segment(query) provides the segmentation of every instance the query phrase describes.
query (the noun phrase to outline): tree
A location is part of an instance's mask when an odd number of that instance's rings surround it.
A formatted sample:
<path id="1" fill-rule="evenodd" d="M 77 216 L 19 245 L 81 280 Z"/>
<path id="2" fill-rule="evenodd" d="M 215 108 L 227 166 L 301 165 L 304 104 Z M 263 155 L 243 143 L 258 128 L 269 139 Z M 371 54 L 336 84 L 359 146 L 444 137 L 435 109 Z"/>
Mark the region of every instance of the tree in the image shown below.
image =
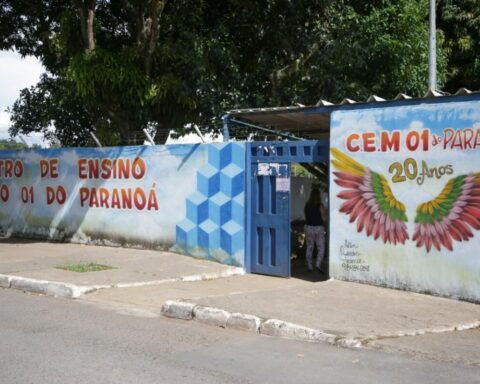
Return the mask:
<path id="1" fill-rule="evenodd" d="M 225 97 L 221 101 L 231 107 L 239 105 L 244 107 L 290 105 L 295 103 L 314 104 L 321 98 L 337 102 L 346 97 L 361 100 L 374 93 L 390 98 L 402 92 L 417 96 L 423 95 L 428 87 L 428 0 L 372 0 L 360 2 L 356 0 L 324 1 L 276 1 L 272 0 L 244 1 L 239 2 L 229 1 L 230 6 L 211 14 L 212 19 L 219 20 L 212 31 L 210 40 L 217 52 L 224 52 L 218 73 L 229 73 L 230 79 L 228 83 L 230 88 L 228 104 Z M 446 59 L 442 46 L 443 38 L 439 33 L 438 76 L 440 85 L 445 81 Z"/>
<path id="2" fill-rule="evenodd" d="M 155 130 L 157 142 L 164 142 L 170 127 L 181 129 L 186 122 L 193 120 L 197 103 L 195 69 L 189 66 L 195 55 L 193 43 L 185 39 L 176 44 L 177 37 L 186 31 L 179 31 L 180 8 L 184 11 L 183 22 L 195 15 L 188 11 L 187 2 L 177 1 L 170 12 L 163 14 L 167 1 L 147 0 L 134 2 L 124 1 L 111 1 L 77 0 L 70 3 L 57 1 L 0 1 L 0 34 L 4 37 L 1 49 L 16 48 L 22 55 L 33 55 L 41 59 L 48 71 L 36 86 L 24 91 L 13 107 L 13 119 L 12 134 L 40 131 L 48 134 L 50 128 L 55 127 L 55 135 L 63 143 L 78 145 L 88 141 L 89 131 L 94 131 L 109 144 L 134 144 L 144 137 L 142 130 L 146 128 Z M 173 24 L 172 16 L 178 19 Z"/>
<path id="3" fill-rule="evenodd" d="M 13 140 L 0 139 L 0 150 L 19 150 L 28 148 L 29 147 L 25 144 L 17 142 Z"/>
<path id="4" fill-rule="evenodd" d="M 132 144 L 143 138 L 143 128 L 155 132 L 155 140 L 162 144 L 171 128 L 182 134 L 186 123 L 196 124 L 203 130 L 219 129 L 221 122 L 220 117 L 227 109 L 286 105 L 295 103 L 314 104 L 320 97 L 338 101 L 345 97 L 364 99 L 373 92 L 390 98 L 400 91 L 420 96 L 427 88 L 427 0 L 371 0 L 360 2 L 353 0 L 224 0 L 221 7 L 214 0 L 139 0 L 135 2 L 124 0 L 76 0 L 69 2 L 54 0 L 0 0 L 0 49 L 16 48 L 22 55 L 36 55 L 47 68 L 47 72 L 36 86 L 23 91 L 12 109 L 13 117 L 12 135 L 36 131 L 55 136 L 64 145 L 82 145 L 90 141 L 88 131 L 95 131 L 105 144 Z M 444 80 L 444 57 L 440 49 L 439 80 Z"/>
<path id="5" fill-rule="evenodd" d="M 445 36 L 445 45 L 448 52 L 448 80 L 444 88 L 449 92 L 454 92 L 461 87 L 465 87 L 474 90 L 480 89 L 480 2 L 475 0 L 440 0 L 437 5 L 438 23 L 438 28 L 442 30 Z"/>
<path id="6" fill-rule="evenodd" d="M 21 90 L 19 99 L 14 104 L 11 110 L 13 123 L 9 133 L 13 136 L 35 132 L 41 132 L 47 140 L 53 143 L 57 142 L 74 146 L 82 146 L 92 140 L 88 131 L 94 128 L 94 123 L 89 112 L 76 92 L 74 83 L 63 77 L 57 78 L 44 74 L 35 86 Z M 104 127 L 97 122 L 97 133 L 101 140 L 109 136 L 108 132 L 102 133 Z"/>
<path id="7" fill-rule="evenodd" d="M 329 75 L 319 80 L 319 88 L 329 91 L 329 96 L 338 102 L 338 95 L 364 101 L 369 95 L 376 94 L 386 98 L 393 98 L 400 92 L 419 97 L 426 93 L 428 86 L 428 0 L 381 0 L 362 2 L 353 0 L 344 3 L 345 8 L 340 10 L 332 42 L 323 54 L 324 68 Z M 439 85 L 444 84 L 446 71 L 446 58 L 442 48 L 443 38 L 439 33 L 437 54 L 438 80 Z"/>

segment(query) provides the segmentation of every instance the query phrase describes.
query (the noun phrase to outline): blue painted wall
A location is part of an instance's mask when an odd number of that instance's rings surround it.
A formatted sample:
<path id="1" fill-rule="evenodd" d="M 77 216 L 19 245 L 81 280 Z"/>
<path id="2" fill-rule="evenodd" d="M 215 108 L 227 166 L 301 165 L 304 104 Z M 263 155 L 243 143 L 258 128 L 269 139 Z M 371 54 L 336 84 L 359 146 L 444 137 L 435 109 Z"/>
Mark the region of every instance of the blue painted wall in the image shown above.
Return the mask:
<path id="1" fill-rule="evenodd" d="M 245 249 L 245 143 L 212 144 L 208 146 L 208 163 L 197 171 L 196 180 L 196 191 L 188 196 L 186 203 L 186 216 L 176 227 L 176 244 L 174 250 L 197 257 L 212 260 L 231 265 L 244 266 Z"/>

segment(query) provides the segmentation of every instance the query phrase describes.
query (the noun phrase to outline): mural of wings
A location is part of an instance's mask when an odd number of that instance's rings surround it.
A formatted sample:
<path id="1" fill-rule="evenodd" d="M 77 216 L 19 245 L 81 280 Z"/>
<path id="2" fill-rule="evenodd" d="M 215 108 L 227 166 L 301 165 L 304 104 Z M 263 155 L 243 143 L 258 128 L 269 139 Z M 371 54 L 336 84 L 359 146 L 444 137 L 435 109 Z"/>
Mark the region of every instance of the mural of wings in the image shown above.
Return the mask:
<path id="1" fill-rule="evenodd" d="M 344 189 L 336 196 L 346 201 L 340 207 L 340 212 L 347 214 L 351 223 L 356 222 L 358 232 L 364 232 L 375 239 L 381 238 L 384 243 L 403 244 L 409 238 L 406 227 L 407 218 L 405 206 L 395 198 L 386 178 L 382 175 L 367 168 L 336 148 L 332 148 L 331 153 L 334 158 L 330 161 L 337 171 L 333 172 L 335 176 L 335 183 Z"/>
<path id="2" fill-rule="evenodd" d="M 480 173 L 473 173 L 468 175 L 457 176 L 449 180 L 439 195 L 433 200 L 423 203 L 417 207 L 415 221 L 416 225 L 412 240 L 416 242 L 417 247 L 425 246 L 428 253 L 434 247 L 440 251 L 442 246 L 452 251 L 452 240 L 461 241 L 467 241 L 473 236 L 472 229 L 480 230 Z"/>

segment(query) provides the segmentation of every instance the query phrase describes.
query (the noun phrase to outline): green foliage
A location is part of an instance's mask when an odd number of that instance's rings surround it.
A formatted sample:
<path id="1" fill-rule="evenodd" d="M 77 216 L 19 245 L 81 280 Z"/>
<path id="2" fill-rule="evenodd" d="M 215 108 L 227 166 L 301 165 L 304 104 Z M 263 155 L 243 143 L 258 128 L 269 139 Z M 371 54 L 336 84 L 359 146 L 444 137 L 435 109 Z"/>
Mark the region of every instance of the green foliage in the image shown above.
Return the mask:
<path id="1" fill-rule="evenodd" d="M 368 4 L 351 1 L 339 17 L 338 28 L 335 34 L 335 42 L 327 51 L 326 63 L 327 73 L 321 83 L 321 88 L 332 92 L 327 96 L 337 101 L 342 97 L 364 100 L 371 94 L 377 94 L 390 99 L 400 92 L 418 96 L 425 94 L 428 77 L 428 30 L 427 19 L 428 1 L 393 0 L 393 1 L 372 2 Z M 444 82 L 445 62 L 441 49 L 438 56 L 439 83 Z"/>
<path id="2" fill-rule="evenodd" d="M 65 145 L 93 145 L 88 131 L 95 131 L 105 145 L 143 143 L 143 128 L 156 133 L 156 141 L 162 144 L 171 128 L 181 135 L 188 123 L 198 125 L 202 131 L 220 130 L 222 113 L 229 109 L 315 103 L 321 98 L 337 102 L 346 97 L 364 101 L 371 93 L 390 98 L 401 91 L 418 97 L 426 92 L 428 80 L 428 0 L 293 0 L 224 0 L 221 6 L 214 0 L 138 1 L 97 1 L 91 31 L 94 44 L 88 43 L 84 15 L 91 0 L 81 0 L 83 14 L 73 3 L 54 0 L 10 1 L 0 0 L 0 49 L 17 49 L 22 55 L 36 55 L 47 68 L 47 72 L 36 86 L 23 91 L 12 109 L 14 122 L 10 133 L 42 132 L 51 140 L 56 140 Z M 470 0 L 439 0 L 438 77 L 440 87 L 446 82 L 448 90 L 460 83 L 478 89 L 479 27 L 478 2 Z"/>
<path id="3" fill-rule="evenodd" d="M 102 103 L 111 100 L 112 97 L 117 97 L 117 102 L 137 108 L 143 106 L 148 85 L 148 80 L 145 74 L 125 55 L 114 53 L 100 49 L 97 49 L 91 53 L 79 54 L 73 57 L 69 66 L 67 76 L 75 83 L 78 95 L 86 100 L 91 100 Z"/>
<path id="4" fill-rule="evenodd" d="M 12 123 L 9 133 L 13 136 L 35 132 L 41 132 L 46 139 L 53 143 L 58 141 L 64 145 L 80 146 L 92 144 L 89 131 L 94 129 L 93 121 L 79 96 L 75 91 L 74 84 L 65 78 L 61 77 L 54 77 L 44 74 L 37 85 L 23 89 L 10 111 Z"/>
<path id="5" fill-rule="evenodd" d="M 454 92 L 461 87 L 465 87 L 474 90 L 480 89 L 480 2 L 475 0 L 439 0 L 437 3 L 438 26 L 443 32 L 445 36 L 445 44 L 448 54 L 448 80 L 445 86 L 445 90 L 449 92 Z"/>
<path id="6" fill-rule="evenodd" d="M 20 150 L 28 148 L 25 144 L 17 142 L 12 139 L 7 140 L 3 139 L 0 139 L 0 150 Z"/>
<path id="7" fill-rule="evenodd" d="M 295 2 L 266 1 L 244 1 L 229 12 L 214 13 L 211 17 L 218 20 L 207 48 L 213 50 L 217 62 L 211 64 L 218 74 L 228 74 L 228 78 L 222 79 L 230 85 L 228 93 L 220 91 L 221 103 L 230 108 L 288 105 L 298 102 L 305 104 L 314 104 L 321 98 L 337 102 L 346 97 L 363 100 L 373 93 L 392 98 L 401 91 L 417 96 L 425 94 L 428 81 L 428 1 L 392 0 L 359 2 L 354 0 Z M 445 78 L 445 56 L 440 48 L 439 53 L 439 81 L 443 82 Z M 439 44 L 441 49 L 442 37 L 439 33 Z"/>
<path id="8" fill-rule="evenodd" d="M 413 1 L 409 0 L 391 0 L 393 1 L 350 2 L 340 16 L 339 28 L 336 36 L 335 43 L 329 51 L 332 56 L 330 61 L 335 64 L 328 69 L 335 76 L 327 81 L 324 87 L 354 99 L 364 99 L 374 93 L 390 99 L 400 92 L 420 96 L 425 93 L 428 82 L 428 0 Z M 441 48 L 438 53 L 438 80 L 441 85 L 445 79 L 445 57 Z M 439 35 L 439 48 L 443 39 Z"/>

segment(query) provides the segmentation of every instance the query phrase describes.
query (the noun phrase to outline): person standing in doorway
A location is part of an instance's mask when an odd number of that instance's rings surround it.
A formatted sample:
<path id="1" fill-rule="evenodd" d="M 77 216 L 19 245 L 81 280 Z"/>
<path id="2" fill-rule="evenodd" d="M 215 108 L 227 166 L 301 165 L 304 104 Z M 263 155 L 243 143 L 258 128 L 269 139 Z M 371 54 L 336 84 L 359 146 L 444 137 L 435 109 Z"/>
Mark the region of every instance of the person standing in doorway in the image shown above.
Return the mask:
<path id="1" fill-rule="evenodd" d="M 321 264 L 324 256 L 325 248 L 325 231 L 326 211 L 321 201 L 321 195 L 320 191 L 317 187 L 313 187 L 308 200 L 304 208 L 304 214 L 306 220 L 304 230 L 305 230 L 306 252 L 306 258 L 308 270 L 313 272 L 313 261 L 312 257 L 314 246 L 315 244 L 317 248 L 317 255 L 315 265 L 316 268 L 320 270 Z"/>

